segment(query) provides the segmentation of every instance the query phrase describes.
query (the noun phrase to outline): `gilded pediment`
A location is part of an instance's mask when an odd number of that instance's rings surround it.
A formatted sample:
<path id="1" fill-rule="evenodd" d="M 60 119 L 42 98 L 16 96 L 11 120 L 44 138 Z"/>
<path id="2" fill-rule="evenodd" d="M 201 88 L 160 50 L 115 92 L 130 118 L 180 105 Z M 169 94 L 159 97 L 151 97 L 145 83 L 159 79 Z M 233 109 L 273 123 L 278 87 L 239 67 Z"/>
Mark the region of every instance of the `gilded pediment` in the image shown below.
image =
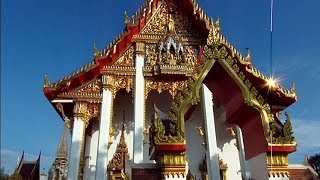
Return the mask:
<path id="1" fill-rule="evenodd" d="M 76 89 L 70 92 L 64 92 L 58 95 L 58 98 L 77 99 L 85 99 L 95 101 L 100 101 L 102 96 L 101 93 L 101 81 L 100 79 L 96 79 L 84 85 L 83 85 Z"/>
<path id="2" fill-rule="evenodd" d="M 141 32 L 140 35 L 151 35 L 157 36 L 166 34 L 169 30 L 173 31 L 184 39 L 188 37 L 200 37 L 200 34 L 193 27 L 193 25 L 191 21 L 188 16 L 184 13 L 183 9 L 176 4 L 178 3 L 173 2 L 169 3 L 166 1 L 162 1 L 162 3 L 155 14 L 149 21 L 146 26 Z"/>

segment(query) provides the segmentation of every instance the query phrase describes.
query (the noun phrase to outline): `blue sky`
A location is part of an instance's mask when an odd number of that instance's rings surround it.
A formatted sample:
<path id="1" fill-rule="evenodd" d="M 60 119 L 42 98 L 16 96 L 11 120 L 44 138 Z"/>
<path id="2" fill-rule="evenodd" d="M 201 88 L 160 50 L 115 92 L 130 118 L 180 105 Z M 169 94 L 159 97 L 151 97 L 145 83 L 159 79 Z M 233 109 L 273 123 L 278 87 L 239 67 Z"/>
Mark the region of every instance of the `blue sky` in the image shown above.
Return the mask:
<path id="1" fill-rule="evenodd" d="M 24 151 L 34 160 L 41 149 L 43 157 L 42 164 L 47 171 L 55 155 L 58 142 L 63 130 L 62 121 L 44 96 L 42 90 L 44 73 L 48 73 L 50 80 L 55 81 L 64 76 L 69 74 L 91 60 L 93 56 L 93 43 L 96 43 L 98 48 L 102 49 L 113 40 L 124 27 L 124 21 L 123 12 L 127 10 L 130 15 L 142 4 L 143 0 L 129 1 L 120 1 L 96 0 L 92 1 L 66 0 L 1 0 L 1 11 L 1 165 L 10 171 L 15 167 L 16 158 Z M 320 60 L 318 54 L 320 50 L 320 23 L 319 0 L 298 1 L 286 0 L 275 0 L 274 12 L 273 57 L 275 76 L 282 79 L 281 84 L 289 88 L 292 81 L 296 83 L 299 101 L 286 110 L 291 114 L 295 135 L 298 142 L 298 151 L 290 156 L 290 163 L 302 163 L 306 154 L 312 154 L 320 151 L 320 144 L 318 132 L 320 128 L 319 112 L 320 102 Z M 244 0 L 240 1 L 228 0 L 198 0 L 201 6 L 212 18 L 220 17 L 222 32 L 229 41 L 239 50 L 245 53 L 246 47 L 251 49 L 254 65 L 263 72 L 270 73 L 269 59 L 270 0 Z"/>

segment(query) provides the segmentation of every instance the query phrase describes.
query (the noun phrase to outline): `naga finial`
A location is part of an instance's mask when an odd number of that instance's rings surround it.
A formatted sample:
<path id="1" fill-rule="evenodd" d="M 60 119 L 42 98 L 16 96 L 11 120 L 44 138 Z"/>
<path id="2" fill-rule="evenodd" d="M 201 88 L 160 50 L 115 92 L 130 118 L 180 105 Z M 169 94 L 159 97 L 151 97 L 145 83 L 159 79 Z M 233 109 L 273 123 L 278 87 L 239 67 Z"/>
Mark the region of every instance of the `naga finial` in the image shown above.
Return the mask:
<path id="1" fill-rule="evenodd" d="M 94 48 L 93 46 L 94 50 L 94 57 L 96 57 L 100 55 L 100 52 L 98 48 L 97 48 L 95 43 L 93 44 Z"/>
<path id="2" fill-rule="evenodd" d="M 46 72 L 44 75 L 44 87 L 47 88 L 45 87 L 50 87 L 51 83 L 48 77 L 48 75 Z"/>
<path id="3" fill-rule="evenodd" d="M 124 12 L 125 24 L 127 24 L 131 23 L 130 19 L 128 15 L 127 11 Z"/>
<path id="4" fill-rule="evenodd" d="M 252 63 L 251 53 L 249 48 L 246 48 L 247 52 L 247 55 L 245 59 L 247 63 L 253 64 Z"/>

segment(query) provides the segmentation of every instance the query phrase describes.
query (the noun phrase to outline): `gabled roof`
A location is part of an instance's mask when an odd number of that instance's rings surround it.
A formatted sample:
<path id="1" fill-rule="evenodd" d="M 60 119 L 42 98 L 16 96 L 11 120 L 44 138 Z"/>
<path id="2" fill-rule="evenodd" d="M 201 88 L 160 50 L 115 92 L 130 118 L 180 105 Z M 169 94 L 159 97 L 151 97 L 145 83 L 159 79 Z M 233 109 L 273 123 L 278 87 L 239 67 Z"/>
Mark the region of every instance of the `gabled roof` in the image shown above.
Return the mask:
<path id="1" fill-rule="evenodd" d="M 126 49 L 130 47 L 134 41 L 134 36 L 140 33 L 146 25 L 147 23 L 156 12 L 156 10 L 160 5 L 163 0 L 150 0 L 143 4 L 135 14 L 131 22 L 127 22 L 131 20 L 129 19 L 126 20 L 126 25 L 124 29 L 107 47 L 100 51 L 95 48 L 95 58 L 85 65 L 80 68 L 69 75 L 60 79 L 56 83 L 51 83 L 48 79 L 47 75 L 45 75 L 44 84 L 44 93 L 46 97 L 50 100 L 55 99 L 59 93 L 65 92 L 69 92 L 87 82 L 93 79 L 101 76 L 101 70 L 106 66 L 114 64 Z M 208 33 L 208 28 L 204 27 L 211 21 L 208 17 L 200 7 L 198 3 L 194 0 L 180 0 L 179 5 L 183 6 L 188 14 L 193 15 L 195 11 L 197 13 L 194 18 L 201 29 Z"/>
<path id="2" fill-rule="evenodd" d="M 132 19 L 126 17 L 125 21 L 126 25 L 124 29 L 107 47 L 100 51 L 95 48 L 94 51 L 95 58 L 78 70 L 52 84 L 45 76 L 44 94 L 49 100 L 53 100 L 60 94 L 64 92 L 70 92 L 79 87 L 96 78 L 100 78 L 102 74 L 102 70 L 107 66 L 113 65 L 126 50 L 132 46 L 135 46 L 136 39 L 148 24 L 157 11 L 164 0 L 149 0 L 141 6 Z M 250 80 L 252 86 L 257 88 L 260 93 L 272 101 L 271 104 L 279 104 L 280 108 L 278 109 L 283 109 L 296 101 L 295 87 L 293 86 L 291 90 L 284 89 L 277 83 L 270 93 L 270 88 L 264 86 L 269 79 L 269 78 L 252 66 L 250 54 L 246 57 L 245 57 L 238 51 L 221 35 L 222 42 L 228 49 L 229 52 L 235 56 L 237 60 L 235 63 L 239 69 L 243 72 L 243 76 Z M 172 0 L 166 0 L 170 3 L 176 3 L 179 7 L 183 8 L 185 13 L 197 28 L 197 30 L 207 37 L 209 33 L 210 25 L 214 23 L 207 15 L 195 0 L 179 0 L 179 2 Z"/>
<path id="3" fill-rule="evenodd" d="M 40 167 L 40 163 L 41 151 L 40 153 L 37 160 L 33 161 L 29 161 L 24 159 L 24 151 L 23 151 L 20 162 L 19 163 L 15 171 L 15 173 L 18 173 L 23 179 L 25 178 L 33 180 L 34 179 L 39 179 Z"/>

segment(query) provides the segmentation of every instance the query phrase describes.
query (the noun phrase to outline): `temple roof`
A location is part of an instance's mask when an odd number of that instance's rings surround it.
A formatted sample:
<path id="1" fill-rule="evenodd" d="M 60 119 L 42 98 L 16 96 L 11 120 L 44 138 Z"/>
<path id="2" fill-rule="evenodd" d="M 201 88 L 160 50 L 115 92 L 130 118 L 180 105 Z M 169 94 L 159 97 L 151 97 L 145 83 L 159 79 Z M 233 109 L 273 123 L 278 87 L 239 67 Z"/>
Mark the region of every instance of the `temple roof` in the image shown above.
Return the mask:
<path id="1" fill-rule="evenodd" d="M 54 83 L 51 83 L 45 75 L 44 94 L 49 100 L 53 100 L 60 94 L 66 92 L 70 92 L 91 81 L 102 76 L 102 72 L 105 67 L 113 65 L 122 55 L 122 54 L 137 42 L 137 39 L 143 38 L 148 35 L 141 36 L 141 34 L 152 19 L 154 14 L 156 14 L 160 6 L 165 0 L 150 0 L 143 4 L 131 19 L 126 14 L 125 22 L 126 24 L 124 29 L 108 46 L 100 51 L 95 46 L 94 51 L 94 59 L 69 75 L 61 79 Z M 252 86 L 256 87 L 260 94 L 270 97 L 274 101 L 270 104 L 279 104 L 280 108 L 278 109 L 283 109 L 296 101 L 295 86 L 288 90 L 276 83 L 271 90 L 264 85 L 271 79 L 252 66 L 250 53 L 245 57 L 221 35 L 221 40 L 228 49 L 228 53 L 232 54 L 237 59 L 236 64 L 243 73 L 243 76 L 250 80 Z M 183 12 L 188 16 L 190 20 L 199 32 L 205 36 L 208 37 L 210 26 L 214 21 L 210 18 L 207 15 L 195 0 L 180 0 L 178 4 L 177 2 L 172 0 L 166 0 L 170 3 L 174 3 L 181 8 L 183 8 Z"/>
<path id="2" fill-rule="evenodd" d="M 41 152 L 40 153 L 37 160 L 33 161 L 29 161 L 24 159 L 24 152 L 23 152 L 19 163 L 18 164 L 17 169 L 16 167 L 15 173 L 19 174 L 24 180 L 24 178 L 31 179 L 39 179 L 40 166 L 40 162 Z"/>

